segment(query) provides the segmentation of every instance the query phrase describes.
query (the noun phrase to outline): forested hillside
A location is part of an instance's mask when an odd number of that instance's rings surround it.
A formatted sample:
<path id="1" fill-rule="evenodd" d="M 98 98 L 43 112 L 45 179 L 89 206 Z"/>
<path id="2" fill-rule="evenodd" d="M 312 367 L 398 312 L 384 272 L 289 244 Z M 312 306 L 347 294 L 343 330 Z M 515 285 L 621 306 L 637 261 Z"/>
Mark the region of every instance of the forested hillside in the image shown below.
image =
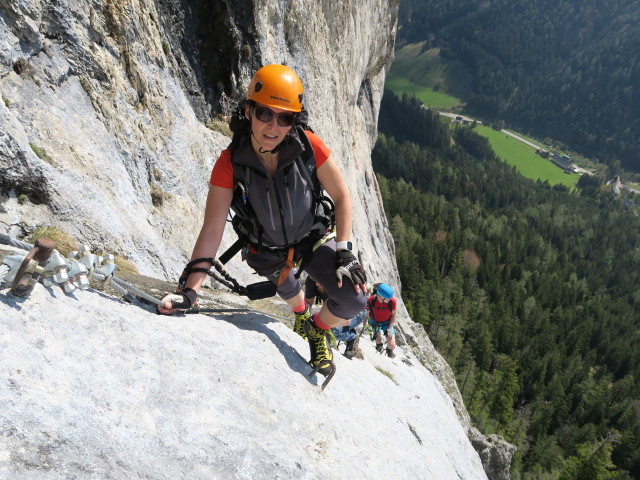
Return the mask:
<path id="1" fill-rule="evenodd" d="M 640 479 L 640 287 L 640 219 L 595 178 L 581 180 L 578 193 L 523 178 L 495 156 L 487 142 L 468 126 L 451 127 L 410 99 L 400 100 L 388 91 L 383 97 L 379 125 L 381 134 L 372 156 L 395 242 L 403 298 L 414 320 L 420 322 L 456 373 L 458 383 L 473 419 L 485 433 L 497 432 L 519 447 L 513 470 L 513 479 Z"/>
<path id="2" fill-rule="evenodd" d="M 640 41 L 640 3 L 633 0 L 545 0 L 534 2 L 522 0 L 499 0 L 488 2 L 477 0 L 445 1 L 435 0 L 403 0 L 400 8 L 398 44 L 426 41 L 425 48 L 440 46 L 443 61 L 459 60 L 472 78 L 466 112 L 494 120 L 504 120 L 513 128 L 528 132 L 540 138 L 548 137 L 564 142 L 587 157 L 596 157 L 615 168 L 621 163 L 624 169 L 640 172 Z"/>

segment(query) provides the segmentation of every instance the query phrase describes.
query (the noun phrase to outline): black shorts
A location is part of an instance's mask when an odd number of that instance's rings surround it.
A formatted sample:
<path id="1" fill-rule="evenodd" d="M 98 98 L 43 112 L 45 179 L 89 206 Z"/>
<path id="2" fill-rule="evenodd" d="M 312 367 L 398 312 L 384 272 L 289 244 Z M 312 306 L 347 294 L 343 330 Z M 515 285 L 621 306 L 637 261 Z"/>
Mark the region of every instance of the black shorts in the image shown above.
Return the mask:
<path id="1" fill-rule="evenodd" d="M 362 310 L 366 306 L 367 297 L 364 292 L 357 293 L 351 281 L 344 277 L 342 287 L 338 289 L 336 273 L 337 266 L 336 261 L 336 242 L 334 238 L 323 244 L 314 251 L 305 266 L 305 271 L 326 290 L 328 297 L 325 302 L 331 313 L 337 317 L 345 319 L 350 319 Z M 286 262 L 286 252 L 267 252 L 260 253 L 249 253 L 246 258 L 247 264 L 259 274 L 276 283 Z M 295 277 L 295 271 L 290 271 L 287 277 L 277 288 L 278 295 L 285 300 L 289 300 L 297 295 L 302 288 L 300 282 Z"/>

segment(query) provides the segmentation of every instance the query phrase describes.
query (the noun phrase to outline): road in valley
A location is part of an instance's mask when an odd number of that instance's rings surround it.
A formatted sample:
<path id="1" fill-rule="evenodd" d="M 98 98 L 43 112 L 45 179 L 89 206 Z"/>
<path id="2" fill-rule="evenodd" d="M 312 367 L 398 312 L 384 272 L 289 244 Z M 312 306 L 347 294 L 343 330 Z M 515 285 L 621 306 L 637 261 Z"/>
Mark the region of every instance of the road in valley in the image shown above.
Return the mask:
<path id="1" fill-rule="evenodd" d="M 517 140 L 530 146 L 542 152 L 551 153 L 546 150 L 538 145 L 514 133 L 504 129 L 499 130 L 505 134 L 510 136 Z M 481 124 L 482 122 L 476 120 L 466 116 L 454 113 L 446 112 L 439 111 L 438 113 L 443 116 L 449 117 L 459 121 L 464 121 L 472 123 L 472 122 L 476 121 L 476 123 Z M 593 175 L 593 172 L 578 166 L 572 163 L 573 170 L 578 173 L 585 174 Z"/>
<path id="2" fill-rule="evenodd" d="M 514 133 L 504 129 L 500 129 L 501 132 L 542 152 L 551 153 L 538 145 Z M 441 115 L 452 118 L 455 120 L 473 123 L 474 121 L 478 124 L 483 124 L 480 121 L 460 114 L 440 111 L 435 110 Z M 591 171 L 578 166 L 573 163 L 572 164 L 573 171 L 582 174 L 594 175 L 594 172 Z M 640 191 L 623 184 L 622 184 L 618 178 L 616 185 L 619 188 L 626 189 L 635 193 L 640 194 Z"/>

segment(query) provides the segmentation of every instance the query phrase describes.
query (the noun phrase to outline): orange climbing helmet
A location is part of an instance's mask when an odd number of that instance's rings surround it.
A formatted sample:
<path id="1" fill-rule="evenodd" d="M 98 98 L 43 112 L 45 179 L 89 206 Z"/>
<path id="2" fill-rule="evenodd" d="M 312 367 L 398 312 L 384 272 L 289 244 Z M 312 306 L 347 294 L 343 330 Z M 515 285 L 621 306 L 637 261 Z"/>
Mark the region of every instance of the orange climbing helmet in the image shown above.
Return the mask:
<path id="1" fill-rule="evenodd" d="M 284 65 L 276 64 L 270 64 L 259 69 L 255 74 L 249 86 L 246 100 L 253 101 L 268 106 L 299 113 L 302 109 L 302 103 L 304 91 L 302 83 L 294 71 Z"/>

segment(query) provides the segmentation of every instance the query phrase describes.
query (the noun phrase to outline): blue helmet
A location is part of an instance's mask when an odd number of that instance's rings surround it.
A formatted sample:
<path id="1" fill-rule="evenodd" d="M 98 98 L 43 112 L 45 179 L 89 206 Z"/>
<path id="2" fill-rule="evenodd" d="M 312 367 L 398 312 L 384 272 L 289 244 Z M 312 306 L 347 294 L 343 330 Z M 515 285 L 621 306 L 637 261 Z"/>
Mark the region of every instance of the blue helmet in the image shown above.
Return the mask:
<path id="1" fill-rule="evenodd" d="M 392 298 L 394 294 L 393 290 L 391 286 L 385 283 L 382 283 L 377 286 L 376 293 L 382 297 L 386 299 L 388 299 Z"/>

